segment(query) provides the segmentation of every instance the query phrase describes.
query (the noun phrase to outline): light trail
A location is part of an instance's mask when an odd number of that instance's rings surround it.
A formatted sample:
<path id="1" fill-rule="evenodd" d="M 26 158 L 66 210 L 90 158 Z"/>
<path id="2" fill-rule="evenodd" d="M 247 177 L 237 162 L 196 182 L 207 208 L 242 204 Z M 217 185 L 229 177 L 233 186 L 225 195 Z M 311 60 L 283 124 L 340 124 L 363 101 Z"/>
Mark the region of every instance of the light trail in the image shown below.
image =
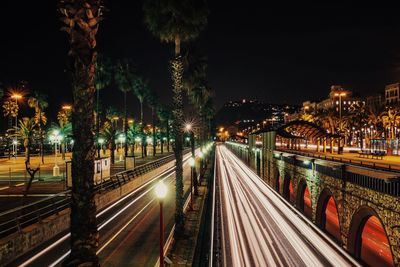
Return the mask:
<path id="1" fill-rule="evenodd" d="M 96 214 L 96 217 L 98 217 L 115 207 L 120 203 L 143 189 L 148 186 L 155 181 L 163 177 L 162 180 L 166 179 L 175 172 L 175 166 L 173 166 L 159 174 L 147 182 L 131 192 L 110 205 L 106 208 Z M 69 232 L 42 250 L 38 253 L 27 260 L 19 266 L 23 267 L 27 266 L 46 254 L 51 252 L 51 250 L 55 248 L 59 245 L 64 242 L 71 236 Z M 155 184 L 138 196 L 125 205 L 104 222 L 98 226 L 98 230 L 100 230 L 107 225 L 113 221 L 127 209 L 133 204 L 153 190 L 156 185 Z M 60 263 L 70 254 L 70 249 L 67 252 L 58 258 L 52 263 L 48 266 L 56 266 Z M 191 157 L 189 153 L 184 156 L 183 161 L 183 167 L 188 165 L 188 159 Z M 99 249 L 103 250 L 110 242 L 106 242 L 106 246 L 103 246 Z M 136 214 L 132 217 L 136 218 L 140 214 Z M 144 208 L 138 212 L 140 213 L 144 211 Z M 197 148 L 196 155 L 199 151 Z M 115 239 L 116 235 L 112 237 Z M 155 199 L 153 199 L 149 202 L 151 202 Z M 146 209 L 147 207 L 150 205 L 146 205 Z M 117 231 L 120 233 L 123 231 Z M 97 254 L 100 252 L 98 250 Z"/>
<path id="2" fill-rule="evenodd" d="M 217 147 L 218 182 L 220 186 L 221 215 L 223 223 L 221 227 L 225 245 L 222 247 L 226 266 L 342 266 L 360 266 L 346 252 L 323 235 L 321 231 L 316 231 L 306 219 L 296 211 L 263 181 L 246 165 L 224 146 Z"/>

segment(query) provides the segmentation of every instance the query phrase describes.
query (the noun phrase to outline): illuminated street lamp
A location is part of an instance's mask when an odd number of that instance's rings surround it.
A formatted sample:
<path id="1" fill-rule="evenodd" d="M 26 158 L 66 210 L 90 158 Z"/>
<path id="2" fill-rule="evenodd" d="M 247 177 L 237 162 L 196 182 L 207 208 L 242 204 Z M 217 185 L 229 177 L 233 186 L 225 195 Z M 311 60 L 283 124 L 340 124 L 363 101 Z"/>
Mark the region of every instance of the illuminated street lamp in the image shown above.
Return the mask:
<path id="1" fill-rule="evenodd" d="M 159 199 L 160 211 L 160 223 L 159 240 L 160 238 L 159 247 L 159 252 L 160 262 L 159 267 L 164 267 L 164 234 L 163 215 L 163 201 L 167 194 L 167 188 L 163 181 L 160 181 L 155 188 L 155 192 L 158 199 Z"/>
<path id="2" fill-rule="evenodd" d="M 99 138 L 98 141 L 99 146 L 100 144 L 100 150 L 104 149 L 103 148 L 103 145 L 105 141 L 103 138 Z"/>
<path id="3" fill-rule="evenodd" d="M 13 152 L 15 157 L 17 157 L 18 143 L 17 130 L 18 132 L 18 113 L 16 113 L 15 128 L 15 137 L 13 141 Z M 22 95 L 15 93 L 14 92 L 11 96 L 12 99 L 15 99 L 15 102 L 18 108 L 18 100 L 22 98 Z"/>
<path id="4" fill-rule="evenodd" d="M 55 157 L 54 164 L 55 164 L 53 168 L 53 176 L 55 177 L 60 176 L 60 172 L 59 168 L 57 164 L 57 149 L 58 151 L 57 144 L 58 146 L 61 142 L 63 138 L 63 137 L 58 130 L 54 130 L 50 136 L 50 141 L 54 144 L 55 152 Z"/>
<path id="5" fill-rule="evenodd" d="M 192 211 L 193 209 L 193 193 L 192 195 L 193 191 L 192 189 L 193 187 L 193 181 L 195 161 L 195 159 L 193 156 L 189 158 L 189 162 L 188 162 L 191 168 L 190 185 L 190 205 Z"/>
<path id="6" fill-rule="evenodd" d="M 121 149 L 120 156 L 119 160 L 122 161 L 123 159 L 123 152 L 122 154 L 123 143 L 124 143 L 126 138 L 125 137 L 124 135 L 120 134 L 118 138 L 118 139 L 120 142 L 120 147 Z"/>

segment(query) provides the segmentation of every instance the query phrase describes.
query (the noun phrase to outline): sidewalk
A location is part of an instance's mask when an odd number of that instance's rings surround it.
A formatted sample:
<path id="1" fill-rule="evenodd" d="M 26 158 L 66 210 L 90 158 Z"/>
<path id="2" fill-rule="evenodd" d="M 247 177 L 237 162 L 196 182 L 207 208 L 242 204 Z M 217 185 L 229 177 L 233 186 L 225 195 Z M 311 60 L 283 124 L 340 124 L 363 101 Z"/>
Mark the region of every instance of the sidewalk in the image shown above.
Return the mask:
<path id="1" fill-rule="evenodd" d="M 207 185 L 199 185 L 198 189 L 199 191 L 199 196 L 194 199 L 194 211 L 188 210 L 185 216 L 185 225 L 184 234 L 182 238 L 174 241 L 172 247 L 166 256 L 172 261 L 172 264 L 165 264 L 165 266 L 181 266 L 179 267 L 188 266 L 192 266 L 194 255 L 195 253 L 202 215 L 204 211 L 204 201 L 207 194 Z"/>

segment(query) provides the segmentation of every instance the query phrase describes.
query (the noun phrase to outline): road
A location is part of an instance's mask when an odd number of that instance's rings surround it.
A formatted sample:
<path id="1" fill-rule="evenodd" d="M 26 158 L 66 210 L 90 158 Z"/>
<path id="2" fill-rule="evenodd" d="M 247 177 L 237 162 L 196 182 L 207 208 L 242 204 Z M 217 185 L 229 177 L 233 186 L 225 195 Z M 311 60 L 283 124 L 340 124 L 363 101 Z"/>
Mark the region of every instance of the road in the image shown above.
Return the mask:
<path id="1" fill-rule="evenodd" d="M 100 236 L 98 254 L 101 266 L 154 266 L 158 260 L 159 238 L 159 205 L 154 193 L 154 188 L 157 182 L 162 179 L 167 186 L 169 193 L 164 201 L 165 240 L 166 240 L 173 226 L 174 221 L 175 199 L 175 179 L 174 166 L 132 192 L 111 205 L 97 214 L 98 227 Z M 37 248 L 13 262 L 10 266 L 61 266 L 61 262 L 69 255 L 69 232 L 64 232 L 55 238 Z M 187 161 L 188 157 L 188 153 L 184 158 L 184 184 L 185 196 L 188 195 L 190 180 L 190 168 Z"/>
<path id="2" fill-rule="evenodd" d="M 334 243 L 266 184 L 245 164 L 223 145 L 218 145 L 217 150 L 217 183 L 220 189 L 217 195 L 221 204 L 219 208 L 221 236 L 222 261 L 224 266 L 342 266 L 355 266 L 359 265 L 346 252 Z"/>

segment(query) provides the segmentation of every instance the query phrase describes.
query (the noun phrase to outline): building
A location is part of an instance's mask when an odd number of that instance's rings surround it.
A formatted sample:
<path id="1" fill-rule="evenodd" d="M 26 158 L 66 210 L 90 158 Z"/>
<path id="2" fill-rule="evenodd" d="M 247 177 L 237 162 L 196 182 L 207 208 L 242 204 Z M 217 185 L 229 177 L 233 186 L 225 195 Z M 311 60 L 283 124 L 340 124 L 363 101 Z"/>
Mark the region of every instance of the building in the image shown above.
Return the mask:
<path id="1" fill-rule="evenodd" d="M 400 102 L 399 87 L 399 83 L 393 83 L 395 84 L 390 84 L 385 87 L 385 104 L 388 105 L 396 104 Z"/>
<path id="2" fill-rule="evenodd" d="M 366 97 L 366 107 L 371 108 L 378 108 L 384 105 L 385 103 L 385 99 L 383 94 L 381 93 L 379 94 L 377 94 Z"/>

